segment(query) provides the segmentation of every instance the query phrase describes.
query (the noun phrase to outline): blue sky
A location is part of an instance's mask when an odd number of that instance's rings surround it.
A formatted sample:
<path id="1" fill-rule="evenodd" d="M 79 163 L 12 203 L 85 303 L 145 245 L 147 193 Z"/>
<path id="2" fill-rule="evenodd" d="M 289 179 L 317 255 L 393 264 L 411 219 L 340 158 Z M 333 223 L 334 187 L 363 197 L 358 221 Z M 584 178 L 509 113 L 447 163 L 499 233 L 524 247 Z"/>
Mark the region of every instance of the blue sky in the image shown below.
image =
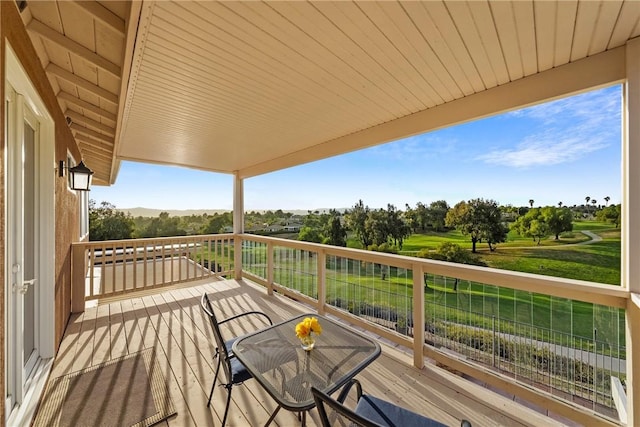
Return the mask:
<path id="1" fill-rule="evenodd" d="M 406 203 L 414 207 L 417 202 L 429 203 L 443 199 L 452 206 L 460 201 L 480 197 L 494 200 L 503 205 L 526 206 L 531 198 L 537 206 L 582 204 L 587 196 L 604 204 L 604 196 L 610 196 L 610 203 L 621 203 L 621 86 L 615 86 L 393 142 L 368 149 L 252 178 L 245 180 L 245 210 L 284 209 L 350 208 L 360 199 L 371 208 L 385 207 L 390 202 L 403 211 Z M 98 202 L 107 201 L 122 209 L 140 207 L 159 209 L 232 209 L 232 176 L 174 167 L 123 162 L 116 183 L 110 187 L 93 186 L 90 197 Z"/>

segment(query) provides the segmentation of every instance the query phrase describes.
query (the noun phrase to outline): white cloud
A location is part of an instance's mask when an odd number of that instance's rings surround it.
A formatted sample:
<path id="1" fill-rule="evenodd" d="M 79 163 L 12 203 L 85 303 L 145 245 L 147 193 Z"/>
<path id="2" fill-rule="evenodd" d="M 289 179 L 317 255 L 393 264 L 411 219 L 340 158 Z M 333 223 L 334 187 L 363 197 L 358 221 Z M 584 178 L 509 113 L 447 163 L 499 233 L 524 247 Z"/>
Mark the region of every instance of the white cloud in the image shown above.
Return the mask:
<path id="1" fill-rule="evenodd" d="M 405 161 L 409 158 L 420 159 L 430 158 L 442 155 L 454 151 L 457 140 L 448 138 L 447 139 L 431 134 L 422 134 L 378 146 L 373 147 L 369 150 L 374 155 L 391 159 Z"/>
<path id="2" fill-rule="evenodd" d="M 543 165 L 554 165 L 574 161 L 588 154 L 602 149 L 619 139 L 621 106 L 620 101 L 620 92 L 618 88 L 608 88 L 532 107 L 507 114 L 512 117 L 527 118 L 539 123 L 534 127 L 545 129 L 526 136 L 513 148 L 499 148 L 477 157 L 486 163 L 521 168 Z"/>

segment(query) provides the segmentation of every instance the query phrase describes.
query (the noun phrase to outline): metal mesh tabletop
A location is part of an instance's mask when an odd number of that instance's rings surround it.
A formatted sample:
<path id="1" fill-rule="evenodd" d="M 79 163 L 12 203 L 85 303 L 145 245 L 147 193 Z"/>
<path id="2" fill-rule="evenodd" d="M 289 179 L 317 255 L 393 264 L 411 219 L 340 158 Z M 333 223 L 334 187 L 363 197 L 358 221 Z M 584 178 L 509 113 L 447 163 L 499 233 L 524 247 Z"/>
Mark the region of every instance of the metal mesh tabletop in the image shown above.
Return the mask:
<path id="1" fill-rule="evenodd" d="M 236 356 L 275 400 L 284 408 L 291 411 L 304 411 L 315 406 L 311 390 L 312 385 L 330 394 L 339 388 L 380 355 L 380 347 L 378 343 L 345 325 L 316 314 L 304 314 L 238 339 L 233 346 L 233 351 Z M 316 340 L 315 347 L 310 351 L 303 350 L 300 341 L 296 336 L 295 325 L 306 317 L 316 317 L 322 327 L 322 334 L 315 336 Z"/>

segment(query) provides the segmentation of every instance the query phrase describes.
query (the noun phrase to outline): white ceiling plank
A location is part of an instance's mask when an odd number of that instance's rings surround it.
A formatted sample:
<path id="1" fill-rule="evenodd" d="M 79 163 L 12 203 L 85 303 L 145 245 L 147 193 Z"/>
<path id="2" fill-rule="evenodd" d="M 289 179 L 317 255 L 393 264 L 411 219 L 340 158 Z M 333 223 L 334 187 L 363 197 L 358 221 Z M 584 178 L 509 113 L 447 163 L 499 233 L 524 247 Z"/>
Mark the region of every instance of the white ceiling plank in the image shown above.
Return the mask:
<path id="1" fill-rule="evenodd" d="M 498 84 L 503 84 L 510 81 L 503 50 L 499 40 L 495 24 L 491 10 L 487 1 L 473 1 L 468 3 L 472 16 L 483 46 Z"/>
<path id="2" fill-rule="evenodd" d="M 524 72 L 521 57 L 520 47 L 518 39 L 518 33 L 512 3 L 503 1 L 489 3 L 496 27 L 500 45 L 501 45 L 510 81 L 516 80 L 524 76 Z"/>
<path id="3" fill-rule="evenodd" d="M 371 80 L 380 82 L 398 96 L 405 96 L 408 91 L 412 96 L 417 96 L 423 105 L 430 106 L 443 102 L 442 98 L 429 86 L 425 86 L 412 93 L 413 89 L 412 85 L 402 82 L 399 78 L 397 70 L 398 64 L 387 56 L 374 40 L 378 36 L 372 36 L 371 33 L 380 33 L 362 11 L 355 4 L 344 2 L 314 2 L 313 5 L 336 26 L 340 28 L 342 33 L 350 40 L 353 52 L 353 57 L 363 64 L 362 71 L 373 76 Z"/>
<path id="4" fill-rule="evenodd" d="M 69 72 L 54 64 L 49 64 L 45 71 L 76 85 L 99 96 L 104 99 L 117 105 L 118 101 L 117 96 L 110 92 L 96 85 Z"/>
<path id="5" fill-rule="evenodd" d="M 572 41 L 577 11 L 577 0 L 567 1 L 557 2 L 557 12 L 555 45 L 553 62 L 554 66 L 562 65 L 570 61 Z"/>
<path id="6" fill-rule="evenodd" d="M 622 7 L 622 0 L 608 0 L 603 2 L 598 12 L 597 26 L 593 32 L 592 39 L 588 52 L 588 55 L 590 55 L 606 50 L 610 43 L 613 31 Z"/>
<path id="7" fill-rule="evenodd" d="M 607 49 L 611 49 L 623 45 L 628 40 L 634 36 L 633 34 L 634 28 L 638 28 L 640 23 L 640 2 L 636 1 L 631 2 L 629 1 L 625 1 L 622 6 Z"/>
<path id="8" fill-rule="evenodd" d="M 483 81 L 484 86 L 487 88 L 495 87 L 498 83 L 497 77 L 492 67 L 486 51 L 470 10 L 467 2 L 446 2 L 445 6 L 449 12 L 456 27 L 465 42 L 465 47 L 472 59 Z"/>
<path id="9" fill-rule="evenodd" d="M 422 2 L 408 1 L 401 3 L 403 8 L 407 11 L 417 30 L 422 36 L 423 41 L 431 49 L 447 72 L 455 83 L 464 96 L 474 93 L 474 89 L 464 71 L 456 59 L 443 36 L 438 29 L 436 24 L 423 6 Z"/>
<path id="10" fill-rule="evenodd" d="M 401 116 L 410 112 L 393 98 L 385 99 L 379 88 L 370 84 L 353 69 L 347 66 L 324 47 L 320 46 L 300 29 L 282 17 L 283 10 L 275 11 L 269 3 L 258 3 L 230 2 L 223 6 L 235 11 L 240 9 L 251 20 L 252 26 L 238 27 L 240 22 L 236 23 L 234 36 L 242 38 L 245 43 L 251 41 L 252 47 L 260 47 L 263 51 L 277 56 L 272 57 L 290 70 L 305 70 L 302 77 L 309 83 L 313 82 L 320 85 L 324 91 L 333 90 L 340 99 L 364 107 L 369 113 L 379 117 L 396 109 Z M 223 7 L 217 3 L 204 3 L 208 7 Z M 262 29 L 269 30 L 266 38 Z M 223 14 L 226 19 L 233 19 L 227 14 Z M 278 3 L 278 5 L 289 5 L 286 3 Z M 226 12 L 220 8 L 219 13 Z M 232 31 L 227 26 L 226 31 Z M 241 33 L 236 30 L 242 28 Z"/>
<path id="11" fill-rule="evenodd" d="M 101 57 L 90 50 L 68 38 L 38 21 L 32 20 L 27 29 L 36 33 L 50 41 L 64 48 L 73 54 L 78 56 L 88 62 L 120 79 L 121 72 L 120 67 Z"/>
<path id="12" fill-rule="evenodd" d="M 601 1 L 586 1 L 580 2 L 579 1 L 574 36 L 574 42 L 572 48 L 571 61 L 587 56 L 592 42 L 594 29 L 595 29 L 598 17 L 598 13 L 601 6 Z"/>
<path id="13" fill-rule="evenodd" d="M 322 9 L 321 2 L 312 4 L 307 3 L 292 3 L 296 9 L 315 24 L 308 26 L 312 32 L 314 38 L 324 45 L 335 54 L 348 66 L 357 70 L 365 80 L 378 87 L 385 97 L 392 97 L 405 104 L 407 109 L 414 111 L 434 105 L 433 92 L 429 93 L 425 90 L 424 85 L 415 85 L 403 84 L 392 69 L 395 64 L 385 63 L 374 57 L 359 45 L 356 40 L 360 39 L 357 34 L 333 31 L 339 24 L 332 19 L 343 21 L 348 18 L 340 11 L 341 5 L 333 8 L 333 15 Z"/>
<path id="14" fill-rule="evenodd" d="M 353 91 L 347 86 L 341 86 L 342 92 L 331 88 L 330 82 L 340 83 L 329 75 L 326 71 L 313 66 L 311 62 L 296 55 L 287 64 L 278 58 L 289 58 L 293 52 L 271 38 L 252 31 L 253 26 L 245 25 L 243 33 L 238 35 L 243 39 L 239 46 L 236 39 L 232 38 L 220 28 L 215 28 L 202 22 L 203 29 L 199 28 L 201 24 L 192 16 L 187 16 L 184 24 L 192 33 L 197 32 L 199 40 L 216 40 L 216 50 L 205 55 L 206 44 L 196 46 L 203 56 L 214 58 L 216 62 L 224 61 L 227 72 L 237 76 L 227 79 L 237 85 L 263 78 L 268 78 L 266 84 L 269 84 L 280 93 L 280 97 L 283 103 L 291 101 L 294 106 L 299 98 L 307 99 L 309 95 L 315 98 L 315 103 L 325 102 L 337 109 L 342 108 L 343 113 L 347 115 L 353 114 L 353 109 L 346 108 L 344 100 L 349 98 L 349 104 L 356 105 L 354 101 L 361 96 L 350 98 L 346 95 Z M 370 102 L 361 112 L 371 115 L 372 119 L 380 116 L 379 108 Z M 206 3 L 210 7 L 223 7 L 215 3 Z M 224 29 L 231 30 L 236 27 L 225 24 Z M 175 19 L 179 11 L 172 10 Z M 222 18 L 216 22 L 223 22 Z"/>
<path id="15" fill-rule="evenodd" d="M 446 102 L 462 96 L 462 92 L 430 47 L 424 40 L 405 10 L 399 3 L 392 2 L 372 3 L 363 2 L 359 4 L 368 15 L 392 42 L 405 60 L 410 79 L 407 81 L 414 82 L 410 86 L 423 89 L 422 99 L 429 99 L 428 107 L 438 103 Z M 437 98 L 432 94 L 435 90 Z"/>
<path id="16" fill-rule="evenodd" d="M 554 64 L 554 52 L 556 31 L 557 9 L 557 2 L 550 2 L 543 1 L 539 2 L 534 2 L 536 46 L 538 70 L 540 72 L 553 68 Z"/>
<path id="17" fill-rule="evenodd" d="M 534 14 L 534 8 L 532 0 L 526 0 L 512 3 L 516 25 L 523 69 L 525 76 L 534 74 L 538 71 L 536 33 Z"/>
<path id="18" fill-rule="evenodd" d="M 432 2 L 420 2 L 431 17 L 443 39 L 447 44 L 449 49 L 464 72 L 473 88 L 475 93 L 486 89 L 479 72 L 465 45 L 465 43 L 457 29 L 456 26 L 443 2 L 436 1 Z"/>

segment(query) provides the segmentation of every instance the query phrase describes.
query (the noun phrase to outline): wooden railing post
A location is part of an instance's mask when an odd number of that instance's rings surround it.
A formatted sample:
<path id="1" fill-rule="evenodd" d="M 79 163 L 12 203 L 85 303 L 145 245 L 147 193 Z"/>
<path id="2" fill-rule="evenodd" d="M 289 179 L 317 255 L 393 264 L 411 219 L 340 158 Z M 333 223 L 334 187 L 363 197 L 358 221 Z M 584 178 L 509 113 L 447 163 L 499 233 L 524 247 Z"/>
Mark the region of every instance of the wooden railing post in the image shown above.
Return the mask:
<path id="1" fill-rule="evenodd" d="M 85 303 L 86 279 L 88 268 L 88 263 L 87 250 L 85 246 L 80 244 L 72 245 L 71 276 L 71 309 L 72 313 L 79 313 L 85 311 Z"/>
<path id="2" fill-rule="evenodd" d="M 267 287 L 267 291 L 268 295 L 273 295 L 274 273 L 274 247 L 273 242 L 268 242 L 267 245 Z"/>
<path id="3" fill-rule="evenodd" d="M 317 310 L 320 315 L 325 314 L 326 290 L 326 252 L 322 250 L 317 252 L 317 283 L 318 301 L 318 305 Z"/>
<path id="4" fill-rule="evenodd" d="M 242 279 L 242 234 L 235 234 L 234 237 L 234 277 L 237 281 Z"/>
<path id="5" fill-rule="evenodd" d="M 413 346 L 414 366 L 419 369 L 423 368 L 424 364 L 423 348 L 425 340 L 425 324 L 424 301 L 423 268 L 421 264 L 414 264 L 412 268 L 413 278 L 413 337 L 414 339 Z"/>

